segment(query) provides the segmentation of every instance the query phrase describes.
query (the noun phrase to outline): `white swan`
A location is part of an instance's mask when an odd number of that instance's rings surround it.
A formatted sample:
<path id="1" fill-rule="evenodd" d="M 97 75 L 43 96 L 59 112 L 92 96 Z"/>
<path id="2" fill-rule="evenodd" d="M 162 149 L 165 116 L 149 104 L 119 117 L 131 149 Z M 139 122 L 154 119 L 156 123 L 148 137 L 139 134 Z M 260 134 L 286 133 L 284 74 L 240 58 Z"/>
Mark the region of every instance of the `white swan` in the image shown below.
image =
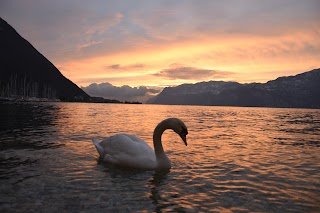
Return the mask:
<path id="1" fill-rule="evenodd" d="M 167 129 L 171 129 L 175 131 L 181 138 L 187 147 L 186 135 L 188 134 L 186 125 L 179 119 L 175 118 L 168 118 L 159 123 L 156 127 L 153 134 L 153 138 L 154 150 L 143 140 L 133 135 L 125 134 L 117 134 L 100 141 L 96 139 L 93 139 L 93 142 L 96 148 L 104 162 L 106 162 L 121 166 L 132 168 L 156 170 L 161 169 L 171 169 L 171 164 L 163 149 L 161 139 L 163 132 Z"/>

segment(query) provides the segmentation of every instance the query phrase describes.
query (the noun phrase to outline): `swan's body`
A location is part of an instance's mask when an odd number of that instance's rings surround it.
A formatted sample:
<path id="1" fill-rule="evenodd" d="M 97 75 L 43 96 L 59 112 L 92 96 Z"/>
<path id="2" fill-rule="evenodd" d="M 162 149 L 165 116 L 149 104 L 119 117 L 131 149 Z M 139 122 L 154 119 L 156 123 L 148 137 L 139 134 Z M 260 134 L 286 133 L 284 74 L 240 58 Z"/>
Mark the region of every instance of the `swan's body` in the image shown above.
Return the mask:
<path id="1" fill-rule="evenodd" d="M 133 168 L 146 169 L 170 169 L 171 167 L 170 161 L 166 155 L 164 151 L 162 146 L 161 137 L 163 133 L 166 129 L 171 129 L 175 131 L 182 138 L 187 146 L 186 137 L 188 133 L 187 128 L 184 123 L 180 120 L 176 118 L 170 118 L 163 121 L 158 124 L 154 131 L 153 138 L 154 150 L 143 140 L 133 135 L 125 134 L 117 134 L 100 141 L 96 139 L 93 139 L 93 142 L 99 153 L 104 162 L 110 163 L 121 166 Z"/>
<path id="2" fill-rule="evenodd" d="M 95 139 L 93 141 L 98 151 L 104 162 L 112 163 L 112 164 L 125 166 L 128 167 L 142 168 L 151 169 L 155 167 L 156 163 L 156 158 L 155 153 L 152 149 L 146 142 L 141 139 L 134 136 L 135 135 L 121 134 L 116 134 L 101 141 L 101 142 Z"/>

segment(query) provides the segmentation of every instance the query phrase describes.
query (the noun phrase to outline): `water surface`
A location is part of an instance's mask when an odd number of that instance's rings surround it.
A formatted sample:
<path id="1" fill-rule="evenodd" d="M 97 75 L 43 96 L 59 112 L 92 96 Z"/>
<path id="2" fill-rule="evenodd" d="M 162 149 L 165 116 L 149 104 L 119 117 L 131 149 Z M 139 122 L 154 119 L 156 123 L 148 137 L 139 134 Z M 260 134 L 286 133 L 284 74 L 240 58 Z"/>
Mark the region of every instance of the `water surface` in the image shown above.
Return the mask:
<path id="1" fill-rule="evenodd" d="M 240 212 L 316 212 L 320 210 L 320 110 L 302 109 L 281 109 L 229 107 L 178 106 L 64 103 L 0 103 L 0 212 L 81 212 L 163 212 L 167 211 L 186 212 L 217 212 L 221 211 Z M 155 126 L 162 120 L 169 117 L 178 117 L 184 121 L 188 127 L 188 147 L 184 146 L 179 136 L 171 131 L 166 131 L 162 138 L 165 151 L 172 162 L 172 169 L 166 173 L 147 171 L 126 170 L 99 163 L 98 154 L 91 142 L 92 137 L 106 137 L 116 133 L 127 133 L 137 135 L 152 146 L 152 134 Z"/>

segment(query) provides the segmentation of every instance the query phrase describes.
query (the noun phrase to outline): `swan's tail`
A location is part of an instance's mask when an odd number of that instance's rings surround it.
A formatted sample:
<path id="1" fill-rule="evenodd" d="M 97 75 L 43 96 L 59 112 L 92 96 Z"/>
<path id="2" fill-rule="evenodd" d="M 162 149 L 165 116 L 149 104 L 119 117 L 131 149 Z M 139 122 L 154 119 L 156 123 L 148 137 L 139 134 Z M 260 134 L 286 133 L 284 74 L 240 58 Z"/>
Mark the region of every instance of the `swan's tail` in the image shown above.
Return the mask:
<path id="1" fill-rule="evenodd" d="M 104 156 L 104 149 L 103 148 L 100 144 L 101 141 L 95 138 L 93 138 L 92 141 L 100 155 L 101 158 L 105 157 Z"/>

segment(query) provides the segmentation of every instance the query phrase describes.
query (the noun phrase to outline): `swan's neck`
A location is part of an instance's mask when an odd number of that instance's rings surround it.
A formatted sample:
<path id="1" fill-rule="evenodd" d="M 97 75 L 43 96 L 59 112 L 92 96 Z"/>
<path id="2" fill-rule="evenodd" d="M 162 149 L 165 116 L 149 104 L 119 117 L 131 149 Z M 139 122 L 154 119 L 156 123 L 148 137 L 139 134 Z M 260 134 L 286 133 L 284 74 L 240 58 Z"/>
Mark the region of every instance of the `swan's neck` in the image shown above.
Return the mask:
<path id="1" fill-rule="evenodd" d="M 154 131 L 153 138 L 154 147 L 157 163 L 157 168 L 160 169 L 170 169 L 171 167 L 170 161 L 166 155 L 163 148 L 162 144 L 161 137 L 163 133 L 168 127 L 165 126 L 160 123 L 155 129 Z"/>

